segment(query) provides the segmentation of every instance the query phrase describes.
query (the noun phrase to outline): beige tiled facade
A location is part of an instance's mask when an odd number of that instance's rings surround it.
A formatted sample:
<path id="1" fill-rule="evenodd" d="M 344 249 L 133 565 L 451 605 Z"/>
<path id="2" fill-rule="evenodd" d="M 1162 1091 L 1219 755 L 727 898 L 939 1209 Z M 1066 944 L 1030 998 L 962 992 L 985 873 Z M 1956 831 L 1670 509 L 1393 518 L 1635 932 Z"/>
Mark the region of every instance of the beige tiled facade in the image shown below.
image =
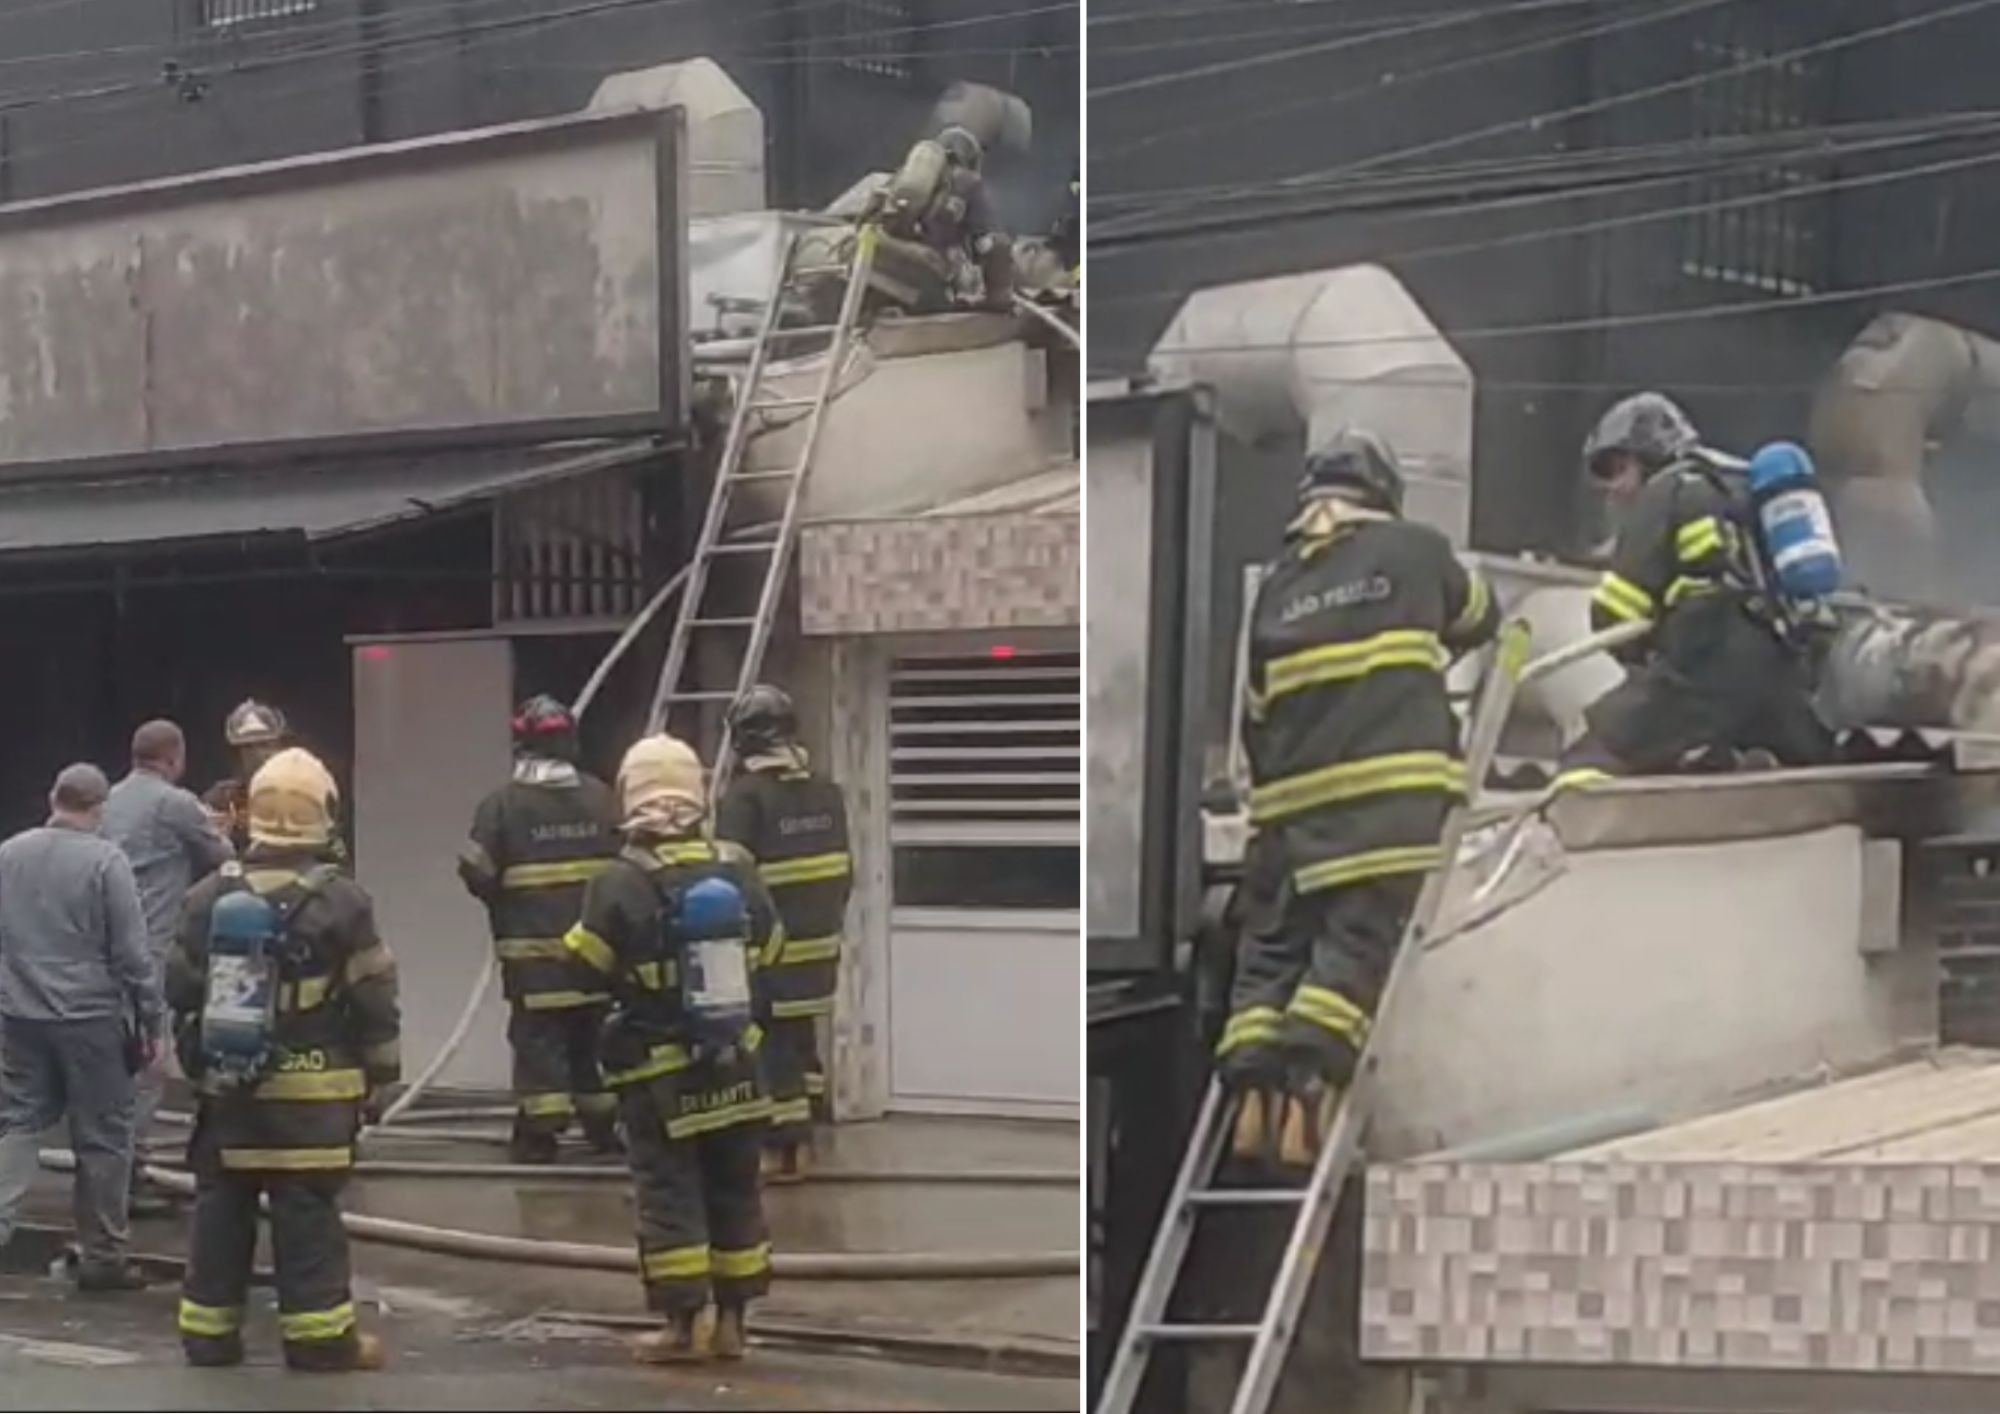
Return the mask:
<path id="1" fill-rule="evenodd" d="M 1077 515 L 1014 513 L 826 523 L 808 528 L 801 539 L 800 606 L 802 632 L 814 636 L 1035 627 L 1075 627 L 1081 620 L 1081 527 Z"/>
<path id="2" fill-rule="evenodd" d="M 1422 1164 L 1374 1169 L 1368 1183 L 1361 1346 L 1367 1359 L 1453 1363 L 1495 1362 L 1951 1374 L 2000 1374 L 2000 1165 L 1676 1163 Z"/>

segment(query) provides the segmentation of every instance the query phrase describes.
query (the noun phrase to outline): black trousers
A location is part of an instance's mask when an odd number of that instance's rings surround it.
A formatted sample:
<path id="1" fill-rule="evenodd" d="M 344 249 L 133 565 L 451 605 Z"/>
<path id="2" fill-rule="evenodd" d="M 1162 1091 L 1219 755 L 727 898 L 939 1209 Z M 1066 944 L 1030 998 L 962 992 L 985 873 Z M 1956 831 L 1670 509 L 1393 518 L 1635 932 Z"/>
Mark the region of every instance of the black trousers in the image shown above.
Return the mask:
<path id="1" fill-rule="evenodd" d="M 771 1121 L 766 1142 L 775 1147 L 789 1146 L 809 1139 L 814 1121 L 827 1119 L 826 1081 L 818 1037 L 817 1018 L 808 1016 L 770 1021 L 762 1054 L 773 1103 Z"/>
<path id="2" fill-rule="evenodd" d="M 1588 732 L 1564 755 L 1564 769 L 1597 769 L 1617 774 L 1671 774 L 1701 752 L 1764 750 L 1788 767 L 1822 764 L 1832 756 L 1833 737 L 1812 706 L 1810 676 L 1800 654 L 1787 646 L 1770 627 L 1753 618 L 1740 596 L 1720 593 L 1691 600 L 1672 610 L 1659 628 L 1656 652 L 1587 710 Z"/>
<path id="3" fill-rule="evenodd" d="M 587 1131 L 609 1129 L 616 1115 L 616 1098 L 604 1090 L 597 1055 L 600 1031 L 607 1008 L 599 1005 L 534 1011 L 517 1005 L 509 1018 L 508 1037 L 513 1053 L 513 1082 L 519 1126 L 524 1129 L 553 1135 L 563 1133 L 573 1116 L 580 1116 Z"/>
<path id="4" fill-rule="evenodd" d="M 191 1357 L 240 1359 L 242 1321 L 256 1245 L 260 1195 L 268 1194 L 281 1333 L 286 1361 L 295 1368 L 337 1370 L 351 1367 L 356 1353 L 356 1319 L 351 1297 L 349 1250 L 337 1199 L 348 1175 L 343 1171 L 292 1174 L 230 1171 L 197 1154 L 197 1191 L 179 1319 L 180 1334 Z"/>
<path id="5" fill-rule="evenodd" d="M 696 1310 L 710 1303 L 739 1306 L 769 1290 L 770 1245 L 762 1207 L 760 1171 L 764 1122 L 741 1123 L 683 1139 L 670 1139 L 657 1093 L 644 1084 L 620 1092 L 620 1112 L 626 1128 L 628 1161 L 634 1178 L 641 1277 L 649 1307 L 666 1315 Z"/>
<path id="6" fill-rule="evenodd" d="M 1298 1086 L 1313 1078 L 1344 1085 L 1351 1079 L 1389 970 L 1425 877 L 1417 873 L 1395 875 L 1302 895 L 1282 871 L 1258 870 L 1247 880 L 1230 1013 L 1218 1051 L 1223 1075 L 1233 1083 Z"/>

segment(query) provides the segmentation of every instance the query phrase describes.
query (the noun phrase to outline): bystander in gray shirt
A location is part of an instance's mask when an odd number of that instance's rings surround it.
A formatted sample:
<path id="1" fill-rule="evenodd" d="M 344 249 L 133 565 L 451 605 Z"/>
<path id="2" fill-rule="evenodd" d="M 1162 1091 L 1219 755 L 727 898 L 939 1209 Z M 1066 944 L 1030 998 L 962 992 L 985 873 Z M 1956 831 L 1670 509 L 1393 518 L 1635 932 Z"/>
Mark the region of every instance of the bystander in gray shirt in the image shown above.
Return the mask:
<path id="1" fill-rule="evenodd" d="M 105 804 L 103 834 L 126 854 L 135 875 L 145 917 L 148 936 L 156 956 L 163 957 L 174 938 L 186 894 L 193 883 L 213 872 L 234 855 L 230 843 L 219 833 L 197 797 L 152 771 L 137 768 L 113 787 Z"/>
<path id="2" fill-rule="evenodd" d="M 98 834 L 54 823 L 23 832 L 0 844 L 0 1016 L 38 1021 L 71 1021 L 120 1016 L 133 1008 L 147 1032 L 158 1034 L 163 1012 L 159 973 L 148 943 L 143 913 L 132 867 L 118 847 Z"/>

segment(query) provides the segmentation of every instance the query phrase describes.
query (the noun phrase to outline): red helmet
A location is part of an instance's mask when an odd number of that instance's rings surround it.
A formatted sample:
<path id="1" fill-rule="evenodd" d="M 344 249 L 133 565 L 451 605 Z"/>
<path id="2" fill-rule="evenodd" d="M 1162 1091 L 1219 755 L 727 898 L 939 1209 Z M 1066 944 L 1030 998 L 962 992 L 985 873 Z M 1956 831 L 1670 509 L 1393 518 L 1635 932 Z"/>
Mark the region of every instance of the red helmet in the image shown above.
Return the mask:
<path id="1" fill-rule="evenodd" d="M 513 741 L 519 747 L 547 750 L 573 744 L 577 728 L 576 718 L 568 706 L 548 694 L 538 694 L 518 706 L 512 722 Z"/>

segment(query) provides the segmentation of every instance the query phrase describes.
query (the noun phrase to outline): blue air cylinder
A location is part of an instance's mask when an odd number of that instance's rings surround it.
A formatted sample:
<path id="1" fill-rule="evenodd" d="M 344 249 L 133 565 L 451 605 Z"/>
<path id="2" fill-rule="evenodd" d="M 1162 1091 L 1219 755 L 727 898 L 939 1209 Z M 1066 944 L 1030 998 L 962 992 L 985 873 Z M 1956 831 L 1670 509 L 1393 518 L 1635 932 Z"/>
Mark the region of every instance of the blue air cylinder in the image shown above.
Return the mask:
<path id="1" fill-rule="evenodd" d="M 1827 503 L 1819 488 L 1812 458 L 1803 448 L 1791 442 L 1775 442 L 1762 447 L 1750 461 L 1748 475 L 1765 557 L 1784 596 L 1799 600 L 1822 599 L 1839 589 L 1842 581 L 1842 559 Z"/>
<path id="2" fill-rule="evenodd" d="M 747 905 L 740 889 L 727 878 L 711 877 L 681 891 L 672 925 L 680 958 L 683 1009 L 698 1050 L 723 1050 L 735 1046 L 752 1021 L 752 1002 L 749 973 L 750 929 Z"/>
<path id="3" fill-rule="evenodd" d="M 259 1070 L 270 1053 L 275 1022 L 282 921 L 276 907 L 252 891 L 236 889 L 218 899 L 211 913 L 206 988 L 201 1021 L 201 1048 L 208 1066 L 221 1077 L 249 1077 Z"/>

